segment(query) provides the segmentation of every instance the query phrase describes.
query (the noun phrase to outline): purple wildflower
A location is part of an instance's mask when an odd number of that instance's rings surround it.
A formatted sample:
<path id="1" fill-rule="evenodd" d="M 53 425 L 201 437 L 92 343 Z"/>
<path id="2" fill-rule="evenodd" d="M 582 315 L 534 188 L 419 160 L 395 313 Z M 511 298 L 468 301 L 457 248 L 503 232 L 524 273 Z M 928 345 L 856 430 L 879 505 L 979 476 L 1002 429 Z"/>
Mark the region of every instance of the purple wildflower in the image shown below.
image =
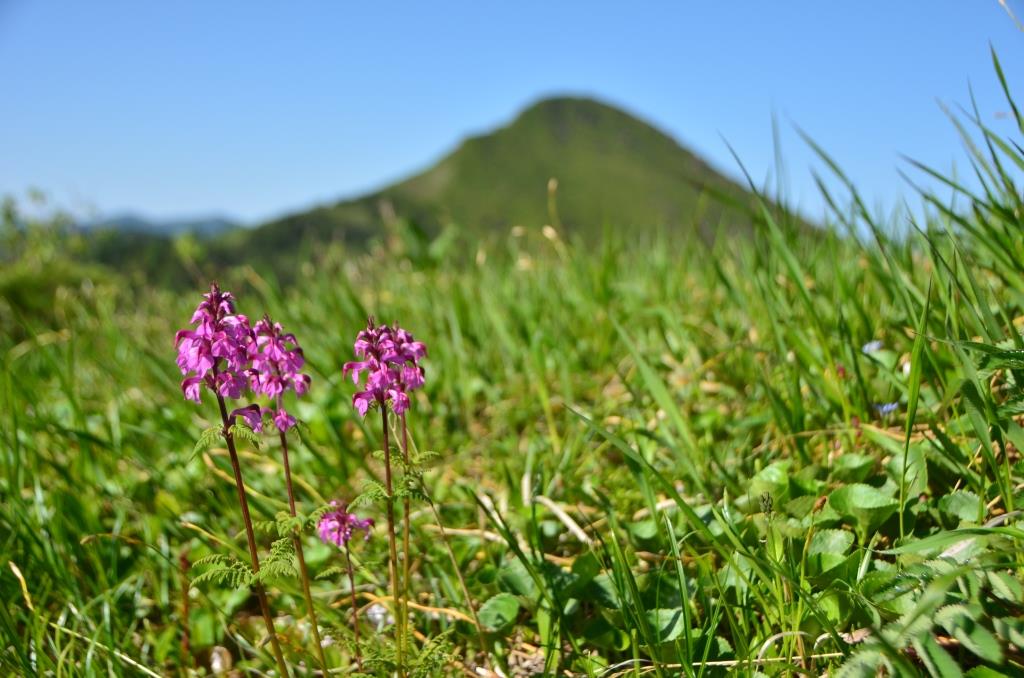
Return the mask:
<path id="1" fill-rule="evenodd" d="M 392 332 L 392 337 L 394 352 L 401 361 L 411 363 L 418 367 L 418 361 L 427 355 L 427 350 L 425 344 L 415 341 L 413 337 L 410 333 L 396 325 Z"/>
<path id="2" fill-rule="evenodd" d="M 361 416 L 365 416 L 370 408 L 374 403 L 384 406 L 390 402 L 393 410 L 396 414 L 403 414 L 409 407 L 409 398 L 400 380 L 400 372 L 390 365 L 382 364 L 376 369 L 370 372 L 367 378 L 366 388 L 353 396 L 353 404 Z"/>
<path id="3" fill-rule="evenodd" d="M 254 330 L 256 347 L 249 372 L 249 384 L 254 392 L 268 396 L 274 403 L 276 408 L 272 414 L 275 426 L 281 431 L 286 431 L 295 425 L 296 421 L 282 406 L 282 397 L 285 392 L 290 390 L 300 396 L 308 392 L 311 377 L 300 372 L 305 362 L 302 350 L 293 334 L 284 332 L 281 325 L 265 317 L 255 324 Z"/>
<path id="4" fill-rule="evenodd" d="M 242 417 L 250 428 L 257 432 L 262 432 L 262 423 L 263 413 L 258 405 L 251 404 L 243 408 L 238 408 L 231 412 L 231 417 Z"/>
<path id="5" fill-rule="evenodd" d="M 354 384 L 359 384 L 362 372 L 367 371 L 366 387 L 353 396 L 353 405 L 364 417 L 372 405 L 377 404 L 383 407 L 390 403 L 392 410 L 397 414 L 402 414 L 410 407 L 409 392 L 419 388 L 424 384 L 424 372 L 418 361 L 427 354 L 426 346 L 421 342 L 417 342 L 410 333 L 396 325 L 392 328 L 386 325 L 376 326 L 370 317 L 367 328 L 359 332 L 354 347 L 355 355 L 362 360 L 344 363 L 343 376 L 351 375 Z"/>
<path id="6" fill-rule="evenodd" d="M 273 413 L 272 417 L 275 425 L 279 431 L 286 431 L 295 426 L 297 420 L 285 410 L 279 406 L 277 410 Z"/>
<path id="7" fill-rule="evenodd" d="M 332 510 L 325 513 L 318 522 L 317 530 L 321 540 L 327 543 L 332 543 L 342 548 L 346 547 L 356 530 L 363 530 L 365 534 L 365 540 L 369 540 L 374 522 L 371 518 L 360 519 L 354 514 L 348 512 L 346 505 L 337 501 L 331 501 Z"/>
<path id="8" fill-rule="evenodd" d="M 898 407 L 898 402 L 892 402 L 888 403 L 884 403 L 876 404 L 873 406 L 876 412 L 881 416 L 886 416 L 896 411 Z"/>
<path id="9" fill-rule="evenodd" d="M 861 351 L 864 355 L 868 355 L 872 353 L 878 352 L 884 348 L 884 343 L 880 340 L 874 340 L 866 343 L 861 347 Z"/>
<path id="10" fill-rule="evenodd" d="M 255 349 L 253 334 L 246 316 L 234 313 L 233 296 L 227 292 L 222 292 L 215 282 L 197 308 L 190 322 L 196 329 L 184 329 L 176 333 L 175 341 L 178 351 L 177 364 L 186 377 L 181 384 L 184 396 L 188 399 L 200 403 L 202 385 L 206 386 L 223 397 L 239 398 L 247 385 L 245 374 Z"/>
<path id="11" fill-rule="evenodd" d="M 376 326 L 372 317 L 368 321 L 367 328 L 360 331 L 354 344 L 355 355 L 363 360 L 345 363 L 343 367 L 343 375 L 351 374 L 354 385 L 358 383 L 364 370 L 370 372 L 379 371 L 386 363 L 397 361 L 397 356 L 391 330 L 387 325 Z"/>

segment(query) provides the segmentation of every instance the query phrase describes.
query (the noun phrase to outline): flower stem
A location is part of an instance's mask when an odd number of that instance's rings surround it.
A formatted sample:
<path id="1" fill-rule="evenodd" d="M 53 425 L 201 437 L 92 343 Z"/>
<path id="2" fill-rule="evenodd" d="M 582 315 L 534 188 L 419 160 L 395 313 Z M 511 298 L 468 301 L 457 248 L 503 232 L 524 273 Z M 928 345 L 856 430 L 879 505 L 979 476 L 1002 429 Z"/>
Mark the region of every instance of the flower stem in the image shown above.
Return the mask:
<path id="1" fill-rule="evenodd" d="M 305 561 L 302 543 L 299 533 L 293 533 L 293 541 L 299 566 L 300 577 L 318 658 L 325 676 L 329 671 L 318 627 L 318 621 L 313 602 L 307 566 Z M 282 449 L 283 463 L 290 515 L 294 518 L 297 514 L 290 468 L 287 437 L 284 431 L 279 431 L 279 435 Z"/>
<path id="2" fill-rule="evenodd" d="M 394 514 L 394 499 L 389 439 L 387 417 L 387 407 L 382 405 L 381 409 L 385 475 L 385 485 L 387 496 L 386 514 L 387 518 L 390 559 L 390 570 L 396 626 L 396 655 L 399 677 L 404 676 L 404 631 L 405 621 L 401 615 L 401 584 L 399 579 Z"/>
<path id="3" fill-rule="evenodd" d="M 356 593 L 354 575 L 350 551 L 347 541 L 345 544 L 345 551 L 347 570 L 350 588 L 353 619 L 352 623 L 354 636 L 355 656 L 359 672 L 363 673 L 363 667 L 361 653 L 361 649 L 359 643 L 359 611 Z"/>
<path id="4" fill-rule="evenodd" d="M 410 536 L 410 499 L 407 493 L 403 499 L 403 572 L 402 576 L 403 590 L 402 611 L 403 621 L 408 619 L 408 602 L 410 594 L 410 577 L 411 559 Z M 401 418 L 401 449 L 406 474 L 408 474 L 410 460 L 408 446 L 408 432 L 406 415 L 402 413 Z"/>
<path id="5" fill-rule="evenodd" d="M 260 569 L 256 542 L 239 461 L 231 429 L 231 422 L 229 418 L 223 396 L 218 393 L 217 397 L 223 425 L 223 433 L 226 441 L 234 476 L 238 498 L 246 531 L 249 552 L 254 573 L 258 573 Z M 257 595 L 275 658 L 282 676 L 286 678 L 290 675 L 275 631 L 267 597 L 262 583 L 256 581 L 254 588 Z"/>
<path id="6" fill-rule="evenodd" d="M 190 564 L 188 557 L 188 548 L 187 546 L 179 553 L 179 564 L 181 584 L 181 614 L 182 626 L 181 649 L 181 665 L 187 670 L 195 665 L 191 652 L 190 633 L 190 601 L 189 596 L 190 586 L 188 576 Z"/>

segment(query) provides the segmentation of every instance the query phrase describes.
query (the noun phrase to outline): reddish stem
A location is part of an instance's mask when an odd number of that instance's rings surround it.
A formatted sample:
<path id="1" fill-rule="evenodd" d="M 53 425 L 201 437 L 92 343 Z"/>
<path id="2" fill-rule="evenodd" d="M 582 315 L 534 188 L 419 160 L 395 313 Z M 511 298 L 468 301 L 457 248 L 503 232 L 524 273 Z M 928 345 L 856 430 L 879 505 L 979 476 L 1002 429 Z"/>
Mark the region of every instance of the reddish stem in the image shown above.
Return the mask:
<path id="1" fill-rule="evenodd" d="M 410 530 L 410 499 L 407 494 L 403 499 L 403 593 L 402 608 L 403 620 L 408 620 L 408 601 L 410 593 L 411 565 Z M 408 473 L 409 466 L 408 433 L 406 417 L 404 412 L 401 416 L 401 450 L 405 467 L 405 473 Z"/>
<path id="2" fill-rule="evenodd" d="M 293 536 L 293 541 L 299 566 L 301 583 L 312 629 L 312 633 L 318 658 L 325 676 L 329 671 L 318 627 L 318 621 L 311 592 L 310 582 L 301 539 L 297 532 Z M 279 431 L 279 435 L 282 449 L 283 463 L 290 514 L 294 518 L 297 514 L 290 469 L 289 456 L 287 437 L 284 431 Z"/>
<path id="3" fill-rule="evenodd" d="M 385 486 L 387 494 L 386 514 L 388 526 L 388 533 L 393 602 L 396 620 L 396 654 L 399 677 L 404 676 L 404 621 L 401 617 L 401 583 L 399 578 L 394 513 L 394 499 L 389 437 L 386 405 L 381 404 L 381 412 L 385 473 Z"/>
<path id="4" fill-rule="evenodd" d="M 238 499 L 241 509 L 253 571 L 258 574 L 260 570 L 258 552 L 252 523 L 246 496 L 244 482 L 231 428 L 231 418 L 229 418 L 223 396 L 218 393 L 217 398 L 223 425 L 223 434 L 225 438 L 233 471 Z M 275 631 L 267 597 L 262 583 L 256 582 L 254 587 L 261 609 L 275 658 L 282 676 L 286 678 L 290 675 Z"/>
<path id="5" fill-rule="evenodd" d="M 359 643 L 359 611 L 356 593 L 354 575 L 349 545 L 346 541 L 345 546 L 345 552 L 348 576 L 350 587 L 353 621 L 352 619 L 355 650 L 355 655 L 359 672 L 363 673 L 363 667 L 361 653 L 361 649 Z"/>
<path id="6" fill-rule="evenodd" d="M 188 548 L 184 547 L 179 555 L 179 562 L 181 585 L 181 620 L 182 626 L 181 649 L 181 660 L 183 666 L 191 668 L 195 664 L 191 655 L 190 640 L 190 601 L 189 597 L 190 585 L 188 577 L 188 571 L 191 565 L 188 558 Z"/>

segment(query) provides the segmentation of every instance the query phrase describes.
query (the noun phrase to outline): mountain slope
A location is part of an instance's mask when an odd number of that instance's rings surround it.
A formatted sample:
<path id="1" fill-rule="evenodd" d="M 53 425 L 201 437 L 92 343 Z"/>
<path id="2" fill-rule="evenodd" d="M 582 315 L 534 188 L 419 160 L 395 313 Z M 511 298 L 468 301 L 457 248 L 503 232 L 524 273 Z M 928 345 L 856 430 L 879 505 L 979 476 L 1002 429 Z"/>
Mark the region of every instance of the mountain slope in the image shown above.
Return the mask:
<path id="1" fill-rule="evenodd" d="M 591 231 L 608 224 L 617 228 L 690 224 L 699 215 L 697 184 L 728 190 L 737 188 L 664 133 L 618 109 L 587 99 L 560 98 L 545 100 L 527 109 L 509 126 L 487 135 L 471 138 L 432 169 L 382 192 L 387 198 L 434 203 L 447 210 L 456 222 L 471 228 L 487 228 L 515 223 L 538 225 L 549 221 L 546 190 L 549 177 L 558 179 L 558 209 L 562 222 L 570 228 Z"/>
<path id="2" fill-rule="evenodd" d="M 512 225 L 539 226 L 550 222 L 547 191 L 549 178 L 558 179 L 557 208 L 561 223 L 568 230 L 585 236 L 599 233 L 604 226 L 632 230 L 658 227 L 696 229 L 706 236 L 746 229 L 749 222 L 740 211 L 723 208 L 705 189 L 724 194 L 743 204 L 750 204 L 751 196 L 667 135 L 627 113 L 591 99 L 561 97 L 544 100 L 526 109 L 509 125 L 491 133 L 466 139 L 459 147 L 428 170 L 365 197 L 290 215 L 248 232 L 231 234 L 231 247 L 244 246 L 251 252 L 271 252 L 276 256 L 295 247 L 296 242 L 334 240 L 359 243 L 379 232 L 381 204 L 388 202 L 398 216 L 412 218 L 429 231 L 451 222 L 471 233 L 483 234 Z"/>

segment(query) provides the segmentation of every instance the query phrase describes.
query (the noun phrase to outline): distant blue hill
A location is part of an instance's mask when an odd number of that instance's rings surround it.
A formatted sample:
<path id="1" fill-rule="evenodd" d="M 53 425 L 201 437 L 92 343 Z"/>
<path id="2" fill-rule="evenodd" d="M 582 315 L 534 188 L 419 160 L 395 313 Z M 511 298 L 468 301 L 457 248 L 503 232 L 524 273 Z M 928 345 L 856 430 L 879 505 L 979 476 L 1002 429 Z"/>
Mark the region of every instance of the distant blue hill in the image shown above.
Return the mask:
<path id="1" fill-rule="evenodd" d="M 239 223 L 228 218 L 217 216 L 155 220 L 131 213 L 125 213 L 80 224 L 81 228 L 90 231 L 116 231 L 125 233 L 144 234 L 170 237 L 188 233 L 203 238 L 211 238 L 240 227 Z"/>

